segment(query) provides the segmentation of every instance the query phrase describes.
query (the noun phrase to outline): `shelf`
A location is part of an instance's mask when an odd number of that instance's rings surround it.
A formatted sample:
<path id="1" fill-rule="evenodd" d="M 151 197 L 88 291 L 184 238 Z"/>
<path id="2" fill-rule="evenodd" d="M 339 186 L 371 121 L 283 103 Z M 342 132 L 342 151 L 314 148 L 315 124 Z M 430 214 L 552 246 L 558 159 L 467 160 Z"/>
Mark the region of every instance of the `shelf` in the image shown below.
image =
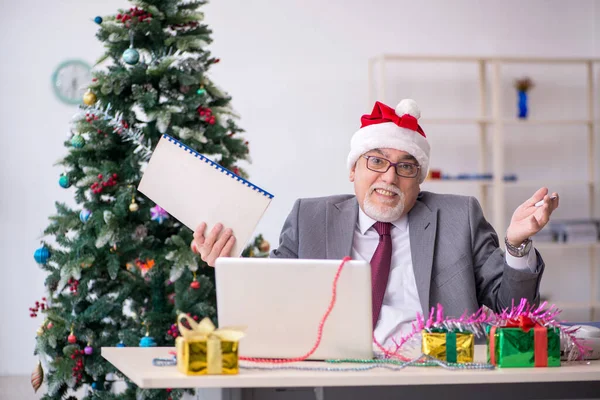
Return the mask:
<path id="1" fill-rule="evenodd" d="M 547 187 L 551 189 L 557 186 L 593 186 L 596 184 L 590 181 L 576 180 L 519 180 L 515 181 L 503 181 L 505 187 Z M 472 179 L 430 179 L 424 181 L 423 184 L 430 183 L 446 185 L 460 184 L 463 185 L 481 185 L 490 186 L 494 185 L 494 180 Z"/>
<path id="2" fill-rule="evenodd" d="M 450 56 L 428 55 L 415 55 L 393 54 L 384 54 L 370 59 L 371 62 L 384 61 L 416 61 L 439 62 L 463 62 L 516 63 L 535 63 L 566 64 L 573 63 L 577 64 L 596 63 L 600 62 L 600 58 L 556 58 L 534 57 L 485 57 L 463 56 Z"/>
<path id="3" fill-rule="evenodd" d="M 534 235 L 533 240 L 533 245 L 536 249 L 540 250 L 559 250 L 586 249 L 594 248 L 595 249 L 600 249 L 600 242 L 590 243 L 574 243 L 546 242 L 537 242 Z"/>
<path id="4" fill-rule="evenodd" d="M 395 69 L 405 61 L 414 65 L 433 63 L 441 68 L 460 66 L 460 70 L 469 70 L 476 87 L 477 102 L 470 107 L 462 107 L 459 114 L 450 113 L 442 108 L 437 115 L 433 112 L 418 121 L 423 129 L 446 130 L 453 132 L 470 131 L 469 139 L 474 146 L 470 155 L 479 159 L 469 172 L 454 173 L 456 168 L 465 168 L 459 157 L 448 170 L 437 168 L 445 176 L 472 176 L 477 179 L 428 179 L 421 185 L 422 189 L 442 193 L 472 194 L 477 197 L 496 232 L 505 232 L 510 218 L 506 205 L 509 200 L 517 201 L 517 191 L 523 195 L 521 202 L 542 186 L 565 197 L 582 196 L 590 206 L 575 210 L 583 218 L 598 217 L 598 190 L 600 182 L 595 170 L 600 156 L 597 146 L 600 132 L 600 116 L 595 100 L 600 83 L 597 72 L 600 62 L 600 58 L 573 57 L 569 58 L 534 57 L 402 54 L 386 53 L 370 59 L 368 67 L 370 103 L 397 95 L 398 74 L 388 74 L 388 70 Z M 556 114 L 549 110 L 520 119 L 515 106 L 516 90 L 508 81 L 512 76 L 511 66 L 528 67 L 544 64 L 552 65 L 556 70 L 575 67 L 581 73 L 585 91 L 571 94 L 573 98 L 580 97 L 587 104 L 575 115 L 566 113 Z M 589 277 L 583 279 L 577 287 L 556 287 L 551 299 L 572 316 L 585 317 L 593 320 L 600 316 L 600 288 L 597 281 L 600 276 L 600 243 L 564 243 L 540 242 L 545 237 L 539 236 L 540 243 L 534 237 L 534 246 L 547 256 L 546 263 L 557 263 L 581 253 L 588 261 L 579 266 L 589 270 Z M 508 157 L 516 146 L 514 139 L 526 132 L 529 139 L 546 140 L 549 129 L 554 134 L 563 130 L 585 142 L 581 144 L 581 154 L 571 156 L 569 162 L 580 166 L 586 174 L 580 176 L 551 173 L 543 174 L 540 162 L 533 165 L 528 160 L 518 159 L 512 160 Z M 555 143 L 549 143 L 559 154 L 562 147 Z M 580 287 L 588 287 L 586 295 L 579 293 Z M 503 180 L 507 177 L 518 176 L 518 180 Z M 567 301 L 570 296 L 584 301 Z M 506 95 L 512 104 L 507 108 Z M 545 155 L 535 155 L 541 161 Z M 553 101 L 560 104 L 560 96 Z M 539 179 L 543 175 L 550 179 Z M 495 179 L 488 179 L 491 174 Z"/>
<path id="5" fill-rule="evenodd" d="M 586 125 L 593 124 L 594 121 L 587 119 L 563 120 L 543 120 L 527 119 L 523 120 L 515 119 L 508 119 L 506 120 L 502 120 L 502 123 L 506 125 Z"/>
<path id="6" fill-rule="evenodd" d="M 425 180 L 422 184 L 430 184 L 428 183 L 447 185 L 459 184 L 464 185 L 462 184 L 477 185 L 488 185 L 493 182 L 489 180 L 479 180 L 473 179 L 469 180 L 465 179 L 466 180 L 458 179 L 432 179 L 430 180 Z"/>
<path id="7" fill-rule="evenodd" d="M 499 120 L 486 117 L 482 117 L 470 118 L 466 117 L 464 118 L 427 118 L 419 120 L 419 124 L 424 126 L 429 125 L 456 125 L 479 124 L 493 125 L 497 123 L 501 123 L 505 125 L 574 125 L 598 125 L 600 121 L 585 119 L 561 120 L 527 119 L 523 120 L 515 119 L 505 119 Z"/>
<path id="8" fill-rule="evenodd" d="M 488 124 L 492 121 L 488 118 L 482 117 L 480 118 L 427 118 L 419 120 L 419 124 L 424 126 L 429 125 L 436 125 L 440 124 L 445 125 L 455 125 L 478 124 Z"/>
<path id="9" fill-rule="evenodd" d="M 509 182 L 504 182 L 505 187 L 535 187 L 539 186 L 548 187 L 552 191 L 552 187 L 559 186 L 593 186 L 596 184 L 592 181 L 584 180 L 546 180 L 541 179 L 537 180 L 520 180 Z"/>

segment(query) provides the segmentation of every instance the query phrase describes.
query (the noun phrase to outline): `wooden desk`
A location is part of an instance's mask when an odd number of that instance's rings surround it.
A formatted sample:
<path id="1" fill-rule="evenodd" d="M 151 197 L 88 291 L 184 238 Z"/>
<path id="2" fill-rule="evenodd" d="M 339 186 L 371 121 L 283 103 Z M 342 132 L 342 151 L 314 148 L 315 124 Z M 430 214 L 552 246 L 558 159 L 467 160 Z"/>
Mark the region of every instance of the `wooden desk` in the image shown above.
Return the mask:
<path id="1" fill-rule="evenodd" d="M 367 371 L 339 372 L 304 371 L 288 370 L 262 371 L 241 369 L 238 375 L 227 376 L 223 375 L 189 376 L 181 374 L 174 366 L 162 367 L 153 366 L 152 361 L 154 357 L 168 358 L 173 348 L 102 348 L 102 356 L 141 388 L 257 388 L 276 387 L 280 388 L 319 387 L 345 387 L 443 385 L 526 383 L 579 382 L 588 387 L 596 385 L 600 391 L 600 361 L 565 364 L 558 368 L 518 368 L 487 370 L 447 370 L 440 367 L 409 367 L 401 371 L 393 371 L 382 369 L 375 369 Z M 485 345 L 477 345 L 475 352 L 476 362 L 485 359 Z M 303 362 L 289 365 L 325 366 L 324 362 Z M 343 364 L 350 367 L 358 364 Z M 578 393 L 572 393 L 574 398 Z"/>

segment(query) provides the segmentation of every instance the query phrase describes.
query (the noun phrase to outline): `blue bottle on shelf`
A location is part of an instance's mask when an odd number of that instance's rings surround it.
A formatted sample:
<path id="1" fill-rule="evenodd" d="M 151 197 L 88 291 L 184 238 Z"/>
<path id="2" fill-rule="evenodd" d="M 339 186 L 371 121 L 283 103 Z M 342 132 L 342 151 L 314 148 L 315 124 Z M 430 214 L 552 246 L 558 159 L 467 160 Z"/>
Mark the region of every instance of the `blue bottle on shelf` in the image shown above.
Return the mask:
<path id="1" fill-rule="evenodd" d="M 528 111 L 528 107 L 527 100 L 528 102 L 527 92 L 522 90 L 518 92 L 518 118 L 522 119 L 526 119 L 527 117 Z"/>

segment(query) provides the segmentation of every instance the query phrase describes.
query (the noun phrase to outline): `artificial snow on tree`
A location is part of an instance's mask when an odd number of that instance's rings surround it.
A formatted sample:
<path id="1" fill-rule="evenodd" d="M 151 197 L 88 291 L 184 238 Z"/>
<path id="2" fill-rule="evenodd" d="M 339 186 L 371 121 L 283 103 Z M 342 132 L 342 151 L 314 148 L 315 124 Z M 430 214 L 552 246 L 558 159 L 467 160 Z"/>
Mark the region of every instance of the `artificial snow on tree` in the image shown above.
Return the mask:
<path id="1" fill-rule="evenodd" d="M 59 162 L 65 172 L 58 178 L 60 186 L 72 192 L 77 206 L 73 208 L 56 202 L 56 212 L 44 232 L 43 246 L 36 251 L 35 259 L 48 274 L 45 282 L 47 293 L 40 311 L 40 302 L 30 309 L 32 318 L 43 312 L 45 321 L 38 333 L 35 351 L 42 361 L 43 371 L 37 370 L 31 380 L 35 389 L 45 379 L 45 399 L 67 398 L 83 387 L 86 399 L 178 399 L 184 392 L 180 390 L 140 390 L 101 357 L 99 349 L 108 346 L 129 347 L 144 345 L 173 346 L 175 337 L 171 328 L 179 312 L 201 319 L 209 316 L 217 326 L 214 270 L 206 266 L 189 248 L 194 233 L 136 190 L 151 152 L 163 133 L 167 133 L 241 176 L 247 176 L 236 163 L 248 159 L 248 143 L 241 137 L 228 96 L 211 81 L 208 72 L 217 61 L 207 49 L 211 33 L 199 9 L 206 1 L 148 0 L 135 2 L 135 7 L 91 20 L 98 24 L 97 38 L 105 45 L 105 53 L 99 58 L 79 112 L 72 121 L 72 137 L 65 141 L 66 155 Z M 124 380 L 128 387 L 119 393 L 114 390 L 114 380 Z"/>

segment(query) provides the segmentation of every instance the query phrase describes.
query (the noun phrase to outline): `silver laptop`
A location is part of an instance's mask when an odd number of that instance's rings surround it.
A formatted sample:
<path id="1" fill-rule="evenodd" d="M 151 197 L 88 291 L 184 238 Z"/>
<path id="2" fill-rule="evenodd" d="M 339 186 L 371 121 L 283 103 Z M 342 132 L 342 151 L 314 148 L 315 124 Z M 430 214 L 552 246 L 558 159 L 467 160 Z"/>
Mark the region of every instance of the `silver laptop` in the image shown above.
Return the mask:
<path id="1" fill-rule="evenodd" d="M 333 282 L 341 260 L 270 259 L 250 258 L 217 258 L 215 269 L 219 327 L 246 325 L 246 335 L 240 342 L 239 355 L 246 357 L 277 358 L 294 358 L 303 356 L 312 349 L 317 339 L 319 324 L 327 310 L 332 297 Z M 371 276 L 369 263 L 362 261 L 350 261 L 345 264 L 338 280 L 335 304 L 325 324 L 320 345 L 309 359 L 315 360 L 349 358 L 373 358 L 372 341 Z"/>

